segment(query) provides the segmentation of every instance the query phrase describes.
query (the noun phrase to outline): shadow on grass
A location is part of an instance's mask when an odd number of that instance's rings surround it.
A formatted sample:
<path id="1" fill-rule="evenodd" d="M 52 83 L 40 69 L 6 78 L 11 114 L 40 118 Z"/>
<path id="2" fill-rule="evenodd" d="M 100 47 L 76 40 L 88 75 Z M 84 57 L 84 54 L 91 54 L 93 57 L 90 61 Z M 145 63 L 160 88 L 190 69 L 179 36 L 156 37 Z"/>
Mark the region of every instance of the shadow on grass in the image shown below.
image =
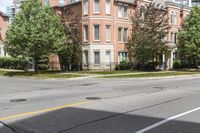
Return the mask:
<path id="1" fill-rule="evenodd" d="M 75 73 L 60 74 L 63 72 L 61 71 L 47 71 L 33 72 L 17 71 L 7 71 L 5 72 L 1 72 L 1 75 L 11 77 L 28 77 L 43 78 L 70 78 L 79 77 L 82 76 Z"/>
<path id="2" fill-rule="evenodd" d="M 8 71 L 6 72 L 2 75 L 11 77 L 18 76 L 34 76 L 42 74 L 57 74 L 61 72 L 59 71 L 48 71 L 34 72 L 19 71 L 14 72 L 16 71 Z"/>

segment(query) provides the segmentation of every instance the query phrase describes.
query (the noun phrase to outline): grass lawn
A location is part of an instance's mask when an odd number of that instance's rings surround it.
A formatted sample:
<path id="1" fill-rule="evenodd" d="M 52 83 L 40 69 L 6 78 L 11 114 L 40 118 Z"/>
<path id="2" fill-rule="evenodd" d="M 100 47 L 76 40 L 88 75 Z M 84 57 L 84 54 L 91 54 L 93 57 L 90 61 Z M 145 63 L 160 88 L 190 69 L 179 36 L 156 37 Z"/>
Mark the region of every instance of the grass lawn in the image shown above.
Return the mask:
<path id="1" fill-rule="evenodd" d="M 200 74 L 200 72 L 191 72 L 175 71 L 169 71 L 165 72 L 149 72 L 139 73 L 123 75 L 119 75 L 105 76 L 99 77 L 102 78 L 137 78 L 152 77 L 159 77 L 170 76 L 174 76 L 187 75 Z"/>
<path id="2" fill-rule="evenodd" d="M 0 70 L 0 76 L 15 77 L 27 77 L 39 79 L 54 78 L 73 78 L 87 76 L 96 76 L 97 74 L 97 78 L 134 78 L 153 77 L 157 77 L 172 76 L 187 75 L 200 74 L 200 72 L 190 71 L 167 71 L 151 72 L 147 72 L 129 71 L 85 71 L 75 72 L 65 73 L 61 73 L 61 71 L 44 71 L 36 73 L 34 72 L 27 72 L 19 70 L 1 69 Z"/>
<path id="3" fill-rule="evenodd" d="M 62 74 L 58 71 L 47 71 L 35 73 L 36 72 L 29 72 L 14 70 L 0 69 L 0 74 L 1 76 L 16 77 L 29 77 L 41 79 L 50 78 L 71 78 L 80 77 L 84 76 L 76 73 L 70 73 Z"/>

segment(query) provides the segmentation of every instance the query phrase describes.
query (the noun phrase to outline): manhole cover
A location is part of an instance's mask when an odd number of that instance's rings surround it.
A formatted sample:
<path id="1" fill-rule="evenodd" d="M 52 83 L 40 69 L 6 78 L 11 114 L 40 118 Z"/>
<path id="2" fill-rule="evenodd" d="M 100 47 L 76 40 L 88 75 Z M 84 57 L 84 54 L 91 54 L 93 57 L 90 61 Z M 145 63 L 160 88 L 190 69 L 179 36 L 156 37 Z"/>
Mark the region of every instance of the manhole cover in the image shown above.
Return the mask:
<path id="1" fill-rule="evenodd" d="M 92 86 L 98 84 L 96 83 L 88 83 L 84 84 L 79 85 L 81 86 Z"/>
<path id="2" fill-rule="evenodd" d="M 38 89 L 41 90 L 49 90 L 53 88 L 40 88 L 42 89 Z"/>
<path id="3" fill-rule="evenodd" d="M 14 99 L 9 101 L 12 103 L 19 102 L 23 102 L 28 100 L 26 99 Z"/>
<path id="4" fill-rule="evenodd" d="M 88 97 L 85 99 L 90 100 L 100 100 L 102 98 L 98 97 Z"/>
<path id="5" fill-rule="evenodd" d="M 152 88 L 159 89 L 164 89 L 164 87 L 154 87 Z"/>

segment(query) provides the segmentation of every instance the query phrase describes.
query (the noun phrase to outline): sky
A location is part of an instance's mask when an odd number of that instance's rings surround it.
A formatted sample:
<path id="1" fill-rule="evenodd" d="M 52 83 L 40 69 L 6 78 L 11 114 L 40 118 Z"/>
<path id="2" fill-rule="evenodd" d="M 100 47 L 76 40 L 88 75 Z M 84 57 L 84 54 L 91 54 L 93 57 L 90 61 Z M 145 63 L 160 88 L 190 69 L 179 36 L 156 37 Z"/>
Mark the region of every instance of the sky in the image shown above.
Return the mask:
<path id="1" fill-rule="evenodd" d="M 6 7 L 11 5 L 12 1 L 13 0 L 0 0 L 0 11 L 4 12 L 5 14 L 6 12 Z"/>

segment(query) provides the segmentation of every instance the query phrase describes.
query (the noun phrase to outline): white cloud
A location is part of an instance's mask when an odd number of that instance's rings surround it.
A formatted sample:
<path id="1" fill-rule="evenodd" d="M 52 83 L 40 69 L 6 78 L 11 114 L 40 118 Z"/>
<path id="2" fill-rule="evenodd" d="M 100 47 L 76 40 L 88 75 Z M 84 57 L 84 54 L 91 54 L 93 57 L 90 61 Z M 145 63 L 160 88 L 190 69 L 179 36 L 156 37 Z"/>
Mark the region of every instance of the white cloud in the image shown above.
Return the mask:
<path id="1" fill-rule="evenodd" d="M 6 12 L 6 7 L 11 5 L 12 1 L 13 0 L 0 0 L 0 11 Z"/>

